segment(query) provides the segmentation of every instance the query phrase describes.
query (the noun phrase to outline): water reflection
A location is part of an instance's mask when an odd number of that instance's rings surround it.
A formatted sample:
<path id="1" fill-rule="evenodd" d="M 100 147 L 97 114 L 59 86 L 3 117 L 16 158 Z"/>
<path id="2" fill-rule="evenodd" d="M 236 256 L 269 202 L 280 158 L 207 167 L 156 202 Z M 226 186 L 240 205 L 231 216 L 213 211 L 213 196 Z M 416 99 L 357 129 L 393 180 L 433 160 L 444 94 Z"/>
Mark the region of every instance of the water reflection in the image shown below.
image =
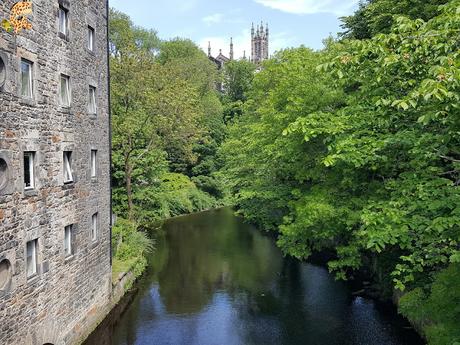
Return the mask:
<path id="1" fill-rule="evenodd" d="M 302 344 L 348 345 L 363 344 L 422 344 L 417 336 L 403 327 L 393 311 L 380 310 L 374 302 L 358 298 L 353 298 L 345 285 L 334 281 L 325 269 L 283 257 L 270 239 L 232 215 L 231 210 L 224 209 L 175 219 L 166 223 L 164 238 L 159 240 L 158 250 L 152 258 L 146 277 L 142 280 L 139 292 L 125 313 L 121 317 L 116 317 L 102 327 L 88 340 L 87 345 L 175 344 L 199 345 Z"/>

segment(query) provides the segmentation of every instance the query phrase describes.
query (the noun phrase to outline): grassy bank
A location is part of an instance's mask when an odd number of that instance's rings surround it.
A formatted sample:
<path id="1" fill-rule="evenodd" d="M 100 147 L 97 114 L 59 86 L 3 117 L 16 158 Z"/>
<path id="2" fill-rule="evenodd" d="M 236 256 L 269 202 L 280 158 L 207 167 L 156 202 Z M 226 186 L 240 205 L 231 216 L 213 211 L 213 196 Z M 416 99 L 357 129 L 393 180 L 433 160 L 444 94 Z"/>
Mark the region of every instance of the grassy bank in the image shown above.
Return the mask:
<path id="1" fill-rule="evenodd" d="M 113 227 L 112 240 L 113 255 L 112 274 L 112 283 L 117 283 L 122 275 L 128 272 L 132 272 L 135 278 L 139 277 L 144 271 L 147 265 L 147 255 L 154 251 L 154 240 L 149 238 L 146 233 L 139 230 L 136 222 L 123 219 L 119 219 Z"/>

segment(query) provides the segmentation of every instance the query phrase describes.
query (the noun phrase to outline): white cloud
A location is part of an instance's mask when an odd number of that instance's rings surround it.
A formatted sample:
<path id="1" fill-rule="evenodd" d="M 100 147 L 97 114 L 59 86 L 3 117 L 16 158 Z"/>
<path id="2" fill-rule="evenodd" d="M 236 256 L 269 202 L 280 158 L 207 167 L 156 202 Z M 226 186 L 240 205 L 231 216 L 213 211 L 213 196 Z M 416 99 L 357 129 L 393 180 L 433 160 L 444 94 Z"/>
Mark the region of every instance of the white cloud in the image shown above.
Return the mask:
<path id="1" fill-rule="evenodd" d="M 215 13 L 213 14 L 212 14 L 203 18 L 202 20 L 208 25 L 218 24 L 224 19 L 224 15 L 221 13 Z"/>
<path id="2" fill-rule="evenodd" d="M 216 13 L 202 18 L 203 22 L 204 22 L 208 25 L 218 24 L 218 23 L 222 22 L 223 18 L 224 18 L 223 14 L 219 13 Z"/>
<path id="3" fill-rule="evenodd" d="M 296 14 L 332 13 L 338 15 L 344 15 L 352 12 L 353 8 L 359 3 L 359 0 L 253 0 L 256 2 L 267 7 L 268 7 L 285 12 Z"/>

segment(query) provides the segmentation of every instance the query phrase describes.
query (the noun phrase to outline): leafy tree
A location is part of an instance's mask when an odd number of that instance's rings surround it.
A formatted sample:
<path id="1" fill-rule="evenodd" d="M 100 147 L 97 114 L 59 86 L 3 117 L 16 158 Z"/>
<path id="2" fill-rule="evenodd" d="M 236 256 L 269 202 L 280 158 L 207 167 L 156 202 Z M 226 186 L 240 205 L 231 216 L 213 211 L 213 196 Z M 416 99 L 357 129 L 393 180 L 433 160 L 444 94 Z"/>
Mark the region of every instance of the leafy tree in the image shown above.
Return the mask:
<path id="1" fill-rule="evenodd" d="M 434 344 L 451 344 L 458 339 L 458 327 L 454 326 L 458 313 L 455 292 L 445 297 L 451 302 L 441 301 L 442 291 L 455 283 L 460 259 L 460 114 L 460 54 L 458 36 L 460 28 L 460 1 L 455 0 L 440 8 L 439 15 L 427 21 L 398 16 L 389 32 L 376 34 L 370 39 L 329 42 L 324 51 L 315 53 L 302 48 L 284 51 L 275 56 L 255 78 L 243 108 L 243 116 L 230 127 L 229 136 L 222 148 L 225 164 L 223 171 L 234 193 L 239 212 L 265 229 L 274 229 L 279 232 L 278 243 L 286 253 L 305 260 L 315 251 L 327 250 L 336 254 L 328 266 L 340 278 L 348 278 L 371 262 L 385 262 L 386 279 L 395 288 L 407 291 L 419 288 L 408 295 L 403 312 L 414 319 L 416 305 L 425 301 L 430 304 L 426 332 Z M 443 306 L 445 313 L 432 309 L 436 303 Z M 450 265 L 447 273 L 438 276 L 436 272 L 446 269 Z"/>
<path id="2" fill-rule="evenodd" d="M 221 152 L 225 159 L 224 174 L 229 180 L 229 185 L 235 194 L 241 212 L 247 219 L 260 225 L 265 229 L 274 228 L 280 224 L 287 211 L 289 202 L 292 197 L 291 193 L 299 184 L 298 180 L 303 181 L 307 179 L 305 167 L 312 167 L 310 160 L 312 148 L 304 143 L 300 134 L 290 140 L 282 135 L 287 126 L 303 114 L 316 111 L 325 110 L 339 100 L 337 95 L 327 87 L 328 76 L 319 77 L 315 68 L 323 56 L 305 48 L 282 51 L 266 64 L 263 71 L 255 78 L 252 90 L 248 95 L 249 99 L 245 105 L 245 114 L 229 128 L 229 137 L 222 147 Z"/>
<path id="3" fill-rule="evenodd" d="M 232 102 L 239 101 L 246 101 L 247 98 L 246 95 L 250 90 L 255 73 L 255 65 L 247 60 L 234 60 L 229 62 L 224 65 L 225 95 L 226 99 Z"/>
<path id="4" fill-rule="evenodd" d="M 367 172 L 369 182 L 367 190 L 372 192 L 360 212 L 358 222 L 346 225 L 345 232 L 353 235 L 348 244 L 338 248 L 339 260 L 330 266 L 335 269 L 360 266 L 360 253 L 371 251 L 378 253 L 387 250 L 400 252 L 400 258 L 392 274 L 397 287 L 403 289 L 423 272 L 444 266 L 448 262 L 458 260 L 460 214 L 456 206 L 460 200 L 458 191 L 459 117 L 458 109 L 460 78 L 458 67 L 459 56 L 457 35 L 460 19 L 458 14 L 459 1 L 453 1 L 451 5 L 443 9 L 443 14 L 428 22 L 400 18 L 391 34 L 379 35 L 367 42 L 355 41 L 329 65 L 323 65 L 344 82 L 340 85 L 346 90 L 359 85 L 355 91 L 349 93 L 348 106 L 341 110 L 336 116 L 345 128 L 336 135 L 323 164 L 329 168 L 344 165 Z M 312 129 L 303 127 L 302 131 L 309 137 Z"/>
<path id="5" fill-rule="evenodd" d="M 141 180 L 154 178 L 165 166 L 163 151 L 152 149 L 157 147 L 159 142 L 153 117 L 148 109 L 153 107 L 152 100 L 149 96 L 152 92 L 152 83 L 155 79 L 156 71 L 154 63 L 154 55 L 150 42 L 160 42 L 152 31 L 149 36 L 142 30 L 134 27 L 127 16 L 111 9 L 109 30 L 111 78 L 111 97 L 113 136 L 113 156 L 115 187 L 122 187 L 126 195 L 126 208 L 128 217 L 132 220 L 134 207 L 133 184 L 137 184 Z M 121 203 L 115 206 L 115 210 L 120 212 L 125 206 Z M 116 191 L 115 196 L 122 197 L 120 191 Z M 148 43 L 144 44 L 141 39 L 145 38 Z"/>
<path id="6" fill-rule="evenodd" d="M 422 19 L 426 22 L 438 14 L 438 7 L 449 2 L 449 0 L 367 0 L 360 3 L 359 9 L 353 15 L 341 18 L 343 22 L 342 28 L 346 30 L 342 34 L 343 37 L 357 39 L 367 39 L 379 33 L 389 33 L 395 22 L 396 17 L 402 15 L 406 16 L 411 19 Z"/>
<path id="7" fill-rule="evenodd" d="M 246 94 L 250 91 L 255 72 L 255 65 L 247 60 L 234 60 L 225 64 L 223 73 L 225 94 L 224 92 L 223 101 L 225 105 L 224 114 L 224 121 L 229 122 L 242 114 L 242 106 L 247 98 Z"/>
<path id="8" fill-rule="evenodd" d="M 211 86 L 216 76 L 215 68 L 198 48 L 187 40 L 175 40 L 171 42 L 160 42 L 155 32 L 136 27 L 125 14 L 111 10 L 109 30 L 111 69 L 111 93 L 113 126 L 114 208 L 119 215 L 147 223 L 150 216 L 156 217 L 160 214 L 144 208 L 146 204 L 145 197 L 155 190 L 169 169 L 178 172 L 188 172 L 197 162 L 199 157 L 195 150 L 196 145 L 209 135 L 205 119 L 209 114 L 213 116 L 221 112 L 216 93 Z M 181 53 L 173 54 L 176 50 L 180 52 L 187 52 L 185 56 Z"/>

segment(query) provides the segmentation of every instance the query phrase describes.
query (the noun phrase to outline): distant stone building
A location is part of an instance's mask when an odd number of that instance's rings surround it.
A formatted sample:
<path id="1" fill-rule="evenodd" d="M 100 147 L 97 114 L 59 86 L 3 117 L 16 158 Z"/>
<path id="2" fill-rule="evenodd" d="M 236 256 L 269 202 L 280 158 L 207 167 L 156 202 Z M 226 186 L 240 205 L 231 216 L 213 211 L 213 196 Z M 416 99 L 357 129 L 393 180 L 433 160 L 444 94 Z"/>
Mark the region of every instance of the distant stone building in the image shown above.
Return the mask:
<path id="1" fill-rule="evenodd" d="M 256 31 L 253 24 L 251 30 L 251 60 L 254 64 L 259 65 L 263 61 L 269 58 L 269 29 L 267 24 L 265 30 L 262 22 L 261 25 L 257 27 Z"/>
<path id="2" fill-rule="evenodd" d="M 224 64 L 234 59 L 234 51 L 233 40 L 231 37 L 230 42 L 230 52 L 229 57 L 227 57 L 222 53 L 222 49 L 219 50 L 219 55 L 215 57 L 212 56 L 212 53 L 211 42 L 208 43 L 208 58 L 215 63 L 217 67 L 219 70 L 223 68 Z"/>
<path id="3" fill-rule="evenodd" d="M 28 20 L 33 27 L 16 33 L 0 29 L 0 345 L 13 345 L 74 344 L 94 323 L 109 301 L 111 290 L 110 195 L 110 127 L 108 95 L 107 29 L 108 0 L 33 0 L 32 12 L 28 18 L 16 16 L 19 21 Z M 0 19 L 9 18 L 11 9 L 18 0 L 1 0 L 0 5 Z"/>
<path id="4" fill-rule="evenodd" d="M 262 22 L 261 25 L 257 25 L 257 29 L 254 28 L 254 24 L 252 24 L 251 33 L 251 54 L 250 61 L 257 65 L 260 65 L 260 63 L 269 58 L 269 28 L 267 23 L 265 29 Z M 230 40 L 230 46 L 229 57 L 223 55 L 221 48 L 219 51 L 219 55 L 215 57 L 212 56 L 211 42 L 208 43 L 208 58 L 216 64 L 219 70 L 228 62 L 234 60 L 234 50 L 233 37 Z M 244 51 L 243 59 L 246 59 L 246 51 Z"/>

